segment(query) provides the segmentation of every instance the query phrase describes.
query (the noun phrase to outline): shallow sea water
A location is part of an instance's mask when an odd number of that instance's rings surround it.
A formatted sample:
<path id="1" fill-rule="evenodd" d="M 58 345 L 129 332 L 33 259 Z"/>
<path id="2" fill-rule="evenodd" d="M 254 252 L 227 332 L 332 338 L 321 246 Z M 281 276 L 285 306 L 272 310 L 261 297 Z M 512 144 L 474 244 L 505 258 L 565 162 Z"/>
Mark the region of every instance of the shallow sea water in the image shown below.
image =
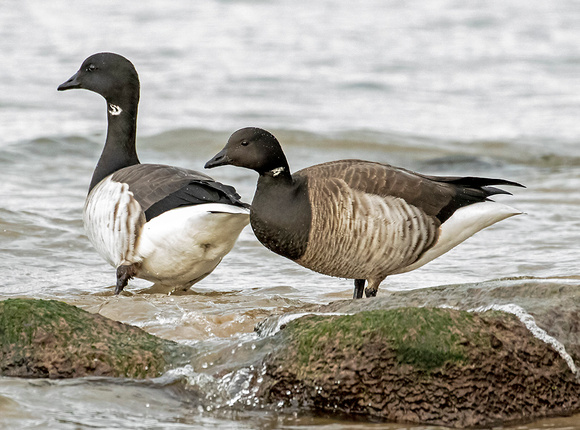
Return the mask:
<path id="1" fill-rule="evenodd" d="M 352 282 L 315 274 L 263 249 L 248 227 L 217 270 L 186 293 L 169 296 L 147 292 L 148 282 L 132 280 L 125 296 L 113 297 L 114 270 L 99 258 L 83 233 L 81 214 L 88 183 L 104 142 L 106 105 L 98 95 L 84 91 L 56 92 L 56 87 L 70 77 L 89 54 L 110 50 L 130 57 L 142 79 L 138 140 L 140 160 L 198 169 L 224 145 L 231 132 L 248 125 L 264 127 L 279 136 L 293 170 L 320 162 L 344 158 L 359 158 L 389 163 L 430 174 L 493 176 L 524 183 L 527 188 L 496 199 L 526 212 L 479 233 L 444 256 L 416 271 L 387 279 L 382 287 L 396 290 L 518 277 L 580 280 L 578 243 L 580 228 L 580 44 L 580 10 L 574 0 L 537 4 L 520 0 L 407 2 L 366 0 L 356 3 L 287 1 L 213 0 L 205 2 L 115 2 L 8 0 L 0 6 L 0 253 L 0 298 L 23 297 L 58 299 L 142 328 L 154 334 L 200 347 L 199 362 L 153 381 L 141 382 L 101 379 L 47 381 L 0 378 L 0 428 L 214 428 L 427 429 L 432 427 L 351 421 L 341 417 L 316 417 L 304 411 L 255 410 L 237 402 L 244 385 L 244 373 L 230 374 L 230 381 L 209 378 L 220 356 L 254 341 L 253 326 L 271 314 L 290 311 L 308 303 L 323 303 L 352 297 Z M 231 167 L 211 170 L 211 176 L 235 186 L 249 203 L 255 189 L 256 173 Z M 525 429 L 580 429 L 580 417 L 544 420 L 519 427 Z"/>

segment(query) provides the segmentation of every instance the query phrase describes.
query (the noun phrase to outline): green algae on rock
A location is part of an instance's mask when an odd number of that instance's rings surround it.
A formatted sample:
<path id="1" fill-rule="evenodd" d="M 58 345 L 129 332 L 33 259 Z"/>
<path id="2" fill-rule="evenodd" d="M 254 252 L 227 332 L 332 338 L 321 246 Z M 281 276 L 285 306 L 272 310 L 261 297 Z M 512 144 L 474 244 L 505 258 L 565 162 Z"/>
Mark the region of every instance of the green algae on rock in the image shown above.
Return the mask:
<path id="1" fill-rule="evenodd" d="M 338 348 L 361 348 L 367 343 L 379 338 L 388 339 L 397 353 L 398 364 L 410 364 L 426 370 L 443 365 L 446 361 L 462 361 L 466 359 L 463 346 L 458 343 L 460 332 L 456 327 L 465 327 L 473 318 L 473 314 L 465 313 L 451 314 L 437 310 L 427 313 L 422 309 L 414 308 L 402 313 L 373 311 L 333 318 L 314 316 L 309 319 L 308 324 L 292 324 L 287 329 L 298 344 L 298 357 L 301 363 L 306 364 L 313 359 L 319 359 L 323 351 L 317 348 L 323 342 L 332 339 Z"/>
<path id="2" fill-rule="evenodd" d="M 269 402 L 303 406 L 322 411 L 361 415 L 393 421 L 462 427 L 498 425 L 547 416 L 569 414 L 580 410 L 580 384 L 561 356 L 543 342 L 535 338 L 515 316 L 501 312 L 487 312 L 479 314 L 449 309 L 427 308 L 401 308 L 392 310 L 367 311 L 352 315 L 336 316 L 307 316 L 291 322 L 277 335 L 283 337 L 280 349 L 271 353 L 264 361 L 265 369 L 264 381 L 258 394 Z"/>
<path id="3" fill-rule="evenodd" d="M 168 365 L 167 358 L 180 347 L 172 342 L 155 337 L 136 327 L 120 323 L 56 300 L 8 299 L 0 302 L 0 375 L 7 376 L 55 378 L 67 378 L 89 376 L 103 376 L 137 378 L 155 377 L 160 375 Z"/>
<path id="4" fill-rule="evenodd" d="M 371 301 L 341 300 L 325 305 L 311 305 L 302 312 L 338 313 L 351 314 L 363 311 L 382 310 L 404 307 L 450 307 L 461 310 L 467 310 L 516 305 L 533 317 L 535 324 L 564 345 L 576 363 L 580 368 L 580 291 L 578 279 L 572 277 L 555 279 L 531 278 L 507 278 L 471 284 L 452 285 L 397 291 L 382 290 L 380 295 Z"/>

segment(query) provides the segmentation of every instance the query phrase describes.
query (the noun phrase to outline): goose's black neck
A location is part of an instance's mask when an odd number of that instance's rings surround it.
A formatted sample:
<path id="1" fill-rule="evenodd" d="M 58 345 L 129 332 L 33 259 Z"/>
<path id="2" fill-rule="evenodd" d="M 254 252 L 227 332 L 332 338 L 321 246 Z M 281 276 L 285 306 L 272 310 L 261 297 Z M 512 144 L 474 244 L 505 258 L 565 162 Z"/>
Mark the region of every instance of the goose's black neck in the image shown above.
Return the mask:
<path id="1" fill-rule="evenodd" d="M 255 195 L 251 207 L 251 225 L 258 240 L 268 248 L 276 253 L 294 260 L 298 259 L 305 253 L 308 241 L 312 216 L 308 195 L 307 177 L 297 176 L 292 177 L 287 169 L 282 172 L 268 172 L 260 174 Z"/>
<path id="2" fill-rule="evenodd" d="M 136 102 L 121 104 L 117 104 L 107 101 L 107 114 L 108 124 L 107 135 L 105 145 L 92 177 L 89 189 L 89 192 L 103 179 L 116 171 L 126 167 L 140 163 L 136 151 L 136 138 L 137 108 L 138 98 Z"/>

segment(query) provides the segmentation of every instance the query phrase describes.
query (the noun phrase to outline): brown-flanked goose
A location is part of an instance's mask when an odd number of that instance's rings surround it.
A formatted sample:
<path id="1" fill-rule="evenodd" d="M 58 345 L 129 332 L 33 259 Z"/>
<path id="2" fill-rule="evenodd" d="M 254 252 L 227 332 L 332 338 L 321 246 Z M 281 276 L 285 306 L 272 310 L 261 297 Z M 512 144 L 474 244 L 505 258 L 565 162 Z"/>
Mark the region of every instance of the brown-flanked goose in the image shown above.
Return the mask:
<path id="1" fill-rule="evenodd" d="M 95 92 L 106 98 L 108 127 L 105 145 L 92 177 L 83 213 L 84 226 L 90 240 L 101 256 L 116 268 L 117 276 L 115 294 L 119 294 L 133 276 L 148 280 L 165 291 L 188 288 L 211 273 L 233 246 L 241 231 L 249 222 L 249 206 L 243 203 L 233 187 L 222 184 L 199 172 L 170 166 L 154 164 L 140 164 L 135 148 L 137 115 L 140 87 L 138 75 L 132 63 L 122 56 L 111 53 L 98 53 L 87 58 L 74 76 L 58 87 L 59 91 L 80 88 Z"/>
<path id="2" fill-rule="evenodd" d="M 440 177 L 423 175 L 385 164 L 358 160 L 341 160 L 308 167 L 292 175 L 280 144 L 272 134 L 259 128 L 245 128 L 235 132 L 230 138 L 225 148 L 206 164 L 206 169 L 223 165 L 231 165 L 253 169 L 259 173 L 257 188 L 251 207 L 250 222 L 258 240 L 273 252 L 288 258 L 305 267 L 327 275 L 355 280 L 354 297 L 361 299 L 366 279 L 368 285 L 365 291 L 367 297 L 375 296 L 380 284 L 388 275 L 403 273 L 418 268 L 448 251 L 477 232 L 499 221 L 522 212 L 508 206 L 491 201 L 488 197 L 495 194 L 510 194 L 492 185 L 523 186 L 517 183 L 500 179 L 469 177 Z"/>

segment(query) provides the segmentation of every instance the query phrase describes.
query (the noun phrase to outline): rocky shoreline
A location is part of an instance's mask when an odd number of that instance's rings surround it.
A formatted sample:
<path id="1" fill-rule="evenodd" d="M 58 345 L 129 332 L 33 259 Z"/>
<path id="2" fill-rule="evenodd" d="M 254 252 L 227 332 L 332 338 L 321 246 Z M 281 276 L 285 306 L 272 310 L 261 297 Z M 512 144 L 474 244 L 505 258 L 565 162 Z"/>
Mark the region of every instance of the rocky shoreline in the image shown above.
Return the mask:
<path id="1" fill-rule="evenodd" d="M 251 364 L 253 405 L 270 406 L 388 421 L 458 427 L 494 426 L 580 412 L 580 381 L 577 370 L 580 354 L 580 288 L 573 283 L 528 279 L 514 279 L 486 283 L 397 292 L 382 291 L 379 297 L 369 300 L 343 300 L 324 305 L 308 305 L 294 315 L 274 315 L 258 325 L 259 347 L 248 348 L 248 358 L 238 366 Z M 120 323 L 61 302 L 51 300 L 9 299 L 0 302 L 0 375 L 34 378 L 69 378 L 87 376 L 134 378 L 153 378 L 186 364 L 201 352 L 194 348 L 155 337 L 138 328 Z"/>

